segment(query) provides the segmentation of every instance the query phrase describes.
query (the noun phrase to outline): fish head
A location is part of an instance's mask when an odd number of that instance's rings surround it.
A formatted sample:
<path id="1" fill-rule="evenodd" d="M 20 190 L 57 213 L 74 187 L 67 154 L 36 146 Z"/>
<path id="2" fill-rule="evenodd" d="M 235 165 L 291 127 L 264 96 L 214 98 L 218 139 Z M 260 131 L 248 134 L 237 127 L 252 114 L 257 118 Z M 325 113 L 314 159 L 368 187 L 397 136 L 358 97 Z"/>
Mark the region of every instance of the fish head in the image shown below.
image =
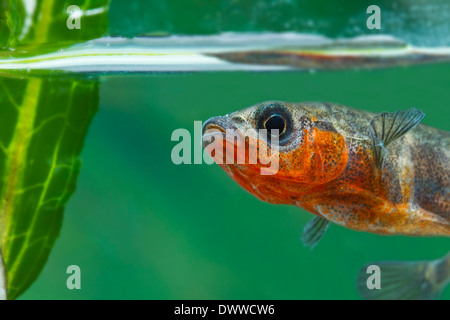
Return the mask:
<path id="1" fill-rule="evenodd" d="M 215 117 L 206 121 L 203 126 L 203 146 L 206 152 L 241 186 L 261 200 L 273 203 L 293 204 L 299 194 L 306 193 L 315 186 L 326 183 L 336 178 L 343 170 L 347 162 L 347 149 L 344 137 L 336 131 L 331 123 L 326 119 L 319 120 L 315 108 L 309 105 L 296 104 L 277 101 L 267 101 L 224 116 Z"/>

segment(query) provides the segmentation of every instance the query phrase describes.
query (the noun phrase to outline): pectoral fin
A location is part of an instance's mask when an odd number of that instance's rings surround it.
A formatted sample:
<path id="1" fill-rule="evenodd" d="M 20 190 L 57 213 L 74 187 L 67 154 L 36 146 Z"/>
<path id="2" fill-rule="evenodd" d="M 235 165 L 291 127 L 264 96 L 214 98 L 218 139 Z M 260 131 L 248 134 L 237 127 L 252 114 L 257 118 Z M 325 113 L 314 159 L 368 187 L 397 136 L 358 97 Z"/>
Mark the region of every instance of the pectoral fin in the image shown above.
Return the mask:
<path id="1" fill-rule="evenodd" d="M 302 239 L 304 245 L 312 249 L 318 243 L 325 233 L 329 224 L 329 221 L 319 216 L 315 216 L 312 220 L 308 222 L 303 230 Z"/>
<path id="2" fill-rule="evenodd" d="M 372 118 L 369 124 L 369 132 L 372 139 L 372 147 L 377 166 L 381 168 L 388 151 L 387 149 L 388 145 L 401 137 L 413 128 L 424 118 L 425 114 L 420 110 L 413 108 L 408 110 L 402 110 L 392 113 L 384 112 Z"/>

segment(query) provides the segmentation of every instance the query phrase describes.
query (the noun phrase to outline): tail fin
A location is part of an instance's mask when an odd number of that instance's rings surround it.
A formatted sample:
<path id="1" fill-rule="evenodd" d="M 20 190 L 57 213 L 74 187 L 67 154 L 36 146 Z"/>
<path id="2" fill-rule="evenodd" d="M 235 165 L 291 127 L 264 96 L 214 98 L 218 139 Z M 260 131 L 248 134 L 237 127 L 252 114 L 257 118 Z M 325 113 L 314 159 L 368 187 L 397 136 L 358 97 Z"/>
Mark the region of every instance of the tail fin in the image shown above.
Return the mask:
<path id="1" fill-rule="evenodd" d="M 365 265 L 360 269 L 357 282 L 357 288 L 362 299 L 373 300 L 433 300 L 438 298 L 445 287 L 449 280 L 450 268 L 450 254 L 442 259 L 431 261 L 407 262 L 383 261 L 375 262 Z M 369 289 L 368 283 L 368 278 L 371 274 L 367 274 L 367 269 L 369 265 L 377 265 L 380 269 L 380 275 L 381 285 L 379 289 Z"/>

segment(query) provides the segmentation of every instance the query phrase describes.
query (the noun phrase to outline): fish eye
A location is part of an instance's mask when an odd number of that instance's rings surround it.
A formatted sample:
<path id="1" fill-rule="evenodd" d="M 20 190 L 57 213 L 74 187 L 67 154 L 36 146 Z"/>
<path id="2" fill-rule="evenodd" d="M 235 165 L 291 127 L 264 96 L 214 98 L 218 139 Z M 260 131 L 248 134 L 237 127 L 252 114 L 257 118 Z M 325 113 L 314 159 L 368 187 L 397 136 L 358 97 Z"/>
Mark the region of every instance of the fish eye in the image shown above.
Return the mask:
<path id="1" fill-rule="evenodd" d="M 267 130 L 267 140 L 270 141 L 272 137 L 278 137 L 279 143 L 281 145 L 285 145 L 290 139 L 292 135 L 293 121 L 290 112 L 282 103 L 274 102 L 265 105 L 256 112 L 256 129 L 263 129 Z M 275 130 L 279 130 L 277 134 Z"/>
<path id="2" fill-rule="evenodd" d="M 264 123 L 264 128 L 268 130 L 269 134 L 274 135 L 275 135 L 275 132 L 272 133 L 272 130 L 278 130 L 278 135 L 280 135 L 280 136 L 285 132 L 286 128 L 286 122 L 284 118 L 281 115 L 277 114 L 272 114 Z"/>

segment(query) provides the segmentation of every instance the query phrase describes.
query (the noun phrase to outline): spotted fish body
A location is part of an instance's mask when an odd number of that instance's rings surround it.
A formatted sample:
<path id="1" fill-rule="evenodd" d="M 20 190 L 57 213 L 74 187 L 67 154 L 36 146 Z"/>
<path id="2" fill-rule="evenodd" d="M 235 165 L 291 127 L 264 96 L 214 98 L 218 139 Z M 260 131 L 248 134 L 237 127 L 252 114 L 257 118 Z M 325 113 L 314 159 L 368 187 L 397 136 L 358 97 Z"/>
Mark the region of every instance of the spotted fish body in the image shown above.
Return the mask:
<path id="1" fill-rule="evenodd" d="M 416 126 L 388 145 L 380 163 L 369 127 L 376 114 L 329 103 L 293 103 L 269 101 L 224 116 L 211 119 L 204 124 L 204 132 L 212 127 L 223 130 L 232 129 L 249 134 L 248 140 L 256 140 L 260 143 L 270 145 L 257 135 L 257 131 L 271 114 L 281 114 L 286 121 L 285 136 L 280 135 L 280 146 L 278 151 L 279 169 L 274 175 L 260 175 L 261 164 L 221 164 L 222 168 L 241 186 L 260 199 L 275 204 L 295 205 L 329 221 L 351 229 L 381 234 L 400 234 L 418 236 L 450 236 L 450 133 L 421 124 Z M 225 148 L 231 148 L 229 142 Z"/>

